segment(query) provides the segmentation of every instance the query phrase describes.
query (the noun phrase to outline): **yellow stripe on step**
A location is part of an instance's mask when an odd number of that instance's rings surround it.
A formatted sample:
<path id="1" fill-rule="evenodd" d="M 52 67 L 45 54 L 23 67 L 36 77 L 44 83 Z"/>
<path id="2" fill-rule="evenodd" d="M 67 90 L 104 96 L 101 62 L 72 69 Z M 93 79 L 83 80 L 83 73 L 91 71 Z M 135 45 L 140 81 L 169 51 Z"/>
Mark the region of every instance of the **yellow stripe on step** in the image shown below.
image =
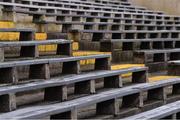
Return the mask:
<path id="1" fill-rule="evenodd" d="M 18 41 L 19 39 L 19 33 L 11 32 L 2 32 L 4 33 L 0 33 L 0 40 L 3 41 Z"/>
<path id="2" fill-rule="evenodd" d="M 74 51 L 73 54 L 74 57 L 81 56 L 95 55 L 102 54 L 112 54 L 109 52 L 104 52 L 90 51 Z M 88 60 L 81 60 L 80 63 L 82 65 L 90 65 L 95 64 L 95 59 L 90 59 Z"/>
<path id="3" fill-rule="evenodd" d="M 57 45 L 42 45 L 44 46 L 39 46 L 39 50 L 42 52 L 51 52 L 56 51 L 57 47 Z M 72 45 L 72 49 L 75 50 L 75 51 L 79 49 L 79 48 L 78 44 L 74 43 Z M 36 38 L 36 40 L 37 40 L 37 39 Z"/>
<path id="4" fill-rule="evenodd" d="M 122 64 L 118 65 L 113 65 L 111 66 L 111 70 L 117 70 L 126 69 L 134 67 L 143 67 L 146 65 L 142 64 Z M 126 73 L 128 74 L 123 74 L 122 77 L 128 77 L 132 76 L 132 73 Z"/>
<path id="5" fill-rule="evenodd" d="M 47 38 L 47 34 L 45 33 L 36 33 L 35 35 L 35 39 L 38 40 L 46 40 Z"/>
<path id="6" fill-rule="evenodd" d="M 109 52 L 105 52 L 91 51 L 75 51 L 74 53 L 73 51 L 73 56 L 85 56 L 92 55 L 105 54 L 112 54 Z"/>
<path id="7" fill-rule="evenodd" d="M 149 82 L 154 82 L 164 80 L 175 78 L 178 78 L 180 76 L 154 76 L 156 77 L 151 77 L 149 78 Z"/>
<path id="8" fill-rule="evenodd" d="M 35 39 L 38 41 L 46 40 L 47 38 L 47 34 L 45 33 L 36 33 L 35 35 Z M 49 46 L 45 45 L 42 45 L 38 46 L 39 51 L 41 52 L 45 52 L 46 50 Z"/>
<path id="9" fill-rule="evenodd" d="M 10 32 L 6 32 L 4 33 L 0 33 L 0 40 L 4 41 L 8 40 L 6 41 L 18 40 L 19 38 L 19 34 L 18 33 Z M 13 22 L 4 21 L 0 21 L 0 28 L 14 28 L 15 26 Z"/>
<path id="10" fill-rule="evenodd" d="M 14 28 L 15 26 L 13 22 L 0 21 L 0 28 Z"/>
<path id="11" fill-rule="evenodd" d="M 144 67 L 146 65 L 142 64 L 120 64 L 118 65 L 112 65 L 111 68 L 113 70 L 125 69 L 135 67 Z"/>
<path id="12" fill-rule="evenodd" d="M 0 35 L 0 40 L 3 41 L 18 41 L 19 39 L 19 33 L 17 32 L 1 32 Z M 46 40 L 47 38 L 47 34 L 45 33 L 36 33 L 35 35 L 35 39 L 38 40 Z"/>

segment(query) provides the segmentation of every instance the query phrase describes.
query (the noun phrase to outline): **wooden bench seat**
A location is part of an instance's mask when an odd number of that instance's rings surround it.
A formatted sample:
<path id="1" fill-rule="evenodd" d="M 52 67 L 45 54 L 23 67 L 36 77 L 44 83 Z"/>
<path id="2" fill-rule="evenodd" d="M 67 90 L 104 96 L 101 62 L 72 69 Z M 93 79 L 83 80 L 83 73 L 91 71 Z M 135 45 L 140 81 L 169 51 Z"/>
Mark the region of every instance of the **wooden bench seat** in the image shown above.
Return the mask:
<path id="1" fill-rule="evenodd" d="M 126 87 L 123 88 L 115 89 L 103 92 L 99 92 L 98 94 L 80 98 L 73 100 L 65 102 L 52 104 L 44 105 L 40 105 L 29 107 L 18 109 L 14 111 L 8 113 L 4 113 L 0 114 L 0 117 L 3 118 L 30 119 L 38 119 L 50 116 L 50 118 L 52 118 L 65 119 L 63 118 L 73 119 L 77 118 L 77 111 L 82 108 L 90 106 L 96 104 L 96 115 L 113 115 L 121 117 L 126 117 L 132 114 L 138 113 L 143 111 L 141 109 L 144 101 L 143 100 L 143 96 L 145 96 L 141 93 L 144 92 L 148 90 L 149 92 L 150 101 L 153 99 L 163 100 L 166 101 L 165 96 L 164 90 L 161 89 L 165 87 L 173 85 L 174 95 L 179 95 L 179 89 L 178 87 L 180 83 L 178 78 L 174 79 L 168 79 L 168 80 L 151 83 L 144 83 Z M 119 104 L 119 99 L 122 99 L 122 105 Z M 131 111 L 137 111 L 134 113 L 130 113 Z M 166 102 L 162 103 L 166 105 Z"/>
<path id="2" fill-rule="evenodd" d="M 132 116 L 125 118 L 125 120 L 137 120 L 142 119 L 140 120 L 155 119 L 178 119 L 180 118 L 179 114 L 180 110 L 180 101 L 176 101 L 176 102 L 162 106 L 152 110 L 145 112 Z"/>
<path id="3" fill-rule="evenodd" d="M 180 75 L 180 60 L 175 60 L 177 61 L 172 61 L 168 62 L 168 73 L 169 75 L 178 76 Z"/>
<path id="4" fill-rule="evenodd" d="M 24 28 L 24 29 L 10 28 L 0 28 L 0 32 L 16 32 L 20 33 L 19 37 L 19 41 L 31 41 L 35 40 L 35 30 L 31 29 Z"/>
<path id="5" fill-rule="evenodd" d="M 133 73 L 132 82 L 134 84 L 147 82 L 147 68 L 143 67 L 139 67 L 135 68 L 131 68 L 122 70 L 109 71 L 111 70 L 102 70 L 94 72 L 83 73 L 78 75 L 70 75 L 62 77 L 52 78 L 46 81 L 42 81 L 38 80 L 35 82 L 23 84 L 8 86 L 0 87 L 0 99 L 6 101 L 0 101 L 3 103 L 6 102 L 8 105 L 8 101 L 12 101 L 15 106 L 16 104 L 16 98 L 14 97 L 17 93 L 35 90 L 40 90 L 44 89 L 44 100 L 47 101 L 63 101 L 68 100 L 69 96 L 68 95 L 68 86 L 74 84 L 74 89 L 75 95 L 86 94 L 92 94 L 96 93 L 96 86 L 98 79 L 103 78 L 104 88 L 118 88 L 123 87 L 123 84 L 125 84 L 121 78 L 120 75 L 130 72 L 132 72 Z M 2 103 L 0 109 L 1 113 L 2 112 L 4 107 Z M 10 105 L 6 107 L 10 109 L 7 110 L 11 111 L 13 108 L 12 109 Z M 9 95 L 9 99 L 3 99 L 4 97 Z M 4 111 L 6 110 L 8 109 L 4 109 Z"/>
<path id="6" fill-rule="evenodd" d="M 175 30 L 170 31 L 168 30 L 153 30 L 155 31 L 141 30 L 138 31 L 134 30 L 121 30 L 117 31 L 105 30 L 73 30 L 68 33 L 68 38 L 70 39 L 74 39 L 75 41 L 79 41 L 79 42 L 84 50 L 99 50 L 102 52 L 112 52 L 113 54 L 113 62 L 118 62 L 123 63 L 129 61 L 129 62 L 133 62 L 133 51 L 142 50 L 171 49 L 176 49 L 180 48 L 179 36 L 179 32 Z M 126 42 L 120 42 L 121 40 L 124 41 L 128 41 Z M 112 43 L 106 41 L 111 41 L 112 39 Z M 113 43 L 113 40 L 115 40 L 115 43 Z M 139 42 L 139 41 L 143 41 L 144 42 Z M 91 46 L 95 46 L 96 47 L 91 47 Z"/>
<path id="7" fill-rule="evenodd" d="M 38 24 L 47 24 L 54 23 L 58 25 L 62 26 L 62 27 L 61 31 L 66 32 L 67 32 L 73 29 L 77 28 L 80 30 L 106 30 L 119 31 L 124 29 L 127 30 L 144 30 L 146 29 L 150 31 L 155 30 L 169 30 L 167 29 L 177 30 L 180 26 L 177 24 L 168 24 L 168 23 L 163 26 L 161 24 L 157 24 L 155 23 L 159 21 L 154 20 L 150 20 L 146 19 L 141 20 L 134 18 L 135 19 L 123 18 L 119 18 L 121 19 L 121 23 L 112 22 L 119 19 L 115 18 L 107 18 L 107 22 L 98 22 L 97 18 L 95 21 L 95 18 L 97 17 L 91 17 L 91 18 L 93 22 L 87 22 L 86 19 L 82 20 L 81 17 L 79 17 L 77 18 L 77 22 L 71 21 L 65 22 L 66 18 L 68 19 L 69 18 L 70 20 L 70 17 L 57 17 L 62 18 L 62 22 L 61 20 L 51 21 L 33 21 L 36 22 Z M 147 21 L 150 23 L 143 23 L 143 21 Z M 98 18 L 101 20 L 103 20 L 103 18 L 101 17 Z M 136 22 L 140 21 L 140 23 L 136 23 Z M 88 17 L 82 17 L 85 18 L 90 18 Z M 73 15 L 72 19 L 74 17 Z M 97 23 L 96 21 L 97 19 Z"/>
<path id="8" fill-rule="evenodd" d="M 24 28 L 18 29 L 20 28 L 0 28 L 0 32 L 35 32 L 35 30 L 34 29 Z"/>
<path id="9" fill-rule="evenodd" d="M 66 9 L 68 8 L 51 7 L 49 7 L 45 6 L 47 7 L 42 6 L 28 5 L 14 3 L 0 2 L 0 6 L 1 5 L 5 7 L 4 10 L 7 11 L 14 11 L 22 13 L 28 13 L 29 11 L 29 14 L 36 14 L 36 15 L 40 14 L 44 14 L 52 16 L 56 14 L 56 11 L 71 11 L 69 10 L 76 12 L 89 12 L 89 10 L 71 9 L 73 8 Z M 119 14 L 119 12 L 102 11 L 100 10 L 91 10 L 91 12 L 106 13 L 113 14 L 117 14 L 115 13 Z M 146 15 L 152 15 L 152 14 L 147 13 L 128 13 L 126 14 L 141 15 L 139 14 Z M 154 14 L 153 15 L 154 15 L 162 17 L 165 15 Z M 48 12 L 44 12 L 40 9 L 43 9 L 47 11 Z M 18 7 L 21 7 L 25 9 L 18 9 Z M 38 11 L 38 13 L 36 12 L 34 11 Z M 23 10 L 26 9 L 28 10 Z"/>
<path id="10" fill-rule="evenodd" d="M 161 39 L 178 39 L 179 35 L 179 31 L 177 30 L 171 30 L 173 31 L 165 30 L 156 30 L 152 31 L 144 30 L 111 30 L 70 30 L 68 34 L 69 34 L 69 40 L 72 36 L 72 38 L 76 38 L 75 41 L 94 41 L 99 42 L 109 40 L 109 41 L 115 39 L 139 39 L 143 40 L 150 39 L 156 39 L 154 40 Z M 163 36 L 167 36 L 166 38 Z M 160 47 L 162 48 L 161 45 Z"/>
<path id="11" fill-rule="evenodd" d="M 131 107 L 134 108 L 138 107 L 138 101 L 137 101 L 139 94 L 139 90 L 135 90 L 130 88 L 123 88 L 121 89 L 111 90 L 97 94 L 85 97 L 84 97 L 70 101 L 55 104 L 47 105 L 43 105 L 31 107 L 26 107 L 28 108 L 21 109 L 0 115 L 0 118 L 9 119 L 7 118 L 24 119 L 31 119 L 35 118 L 38 119 L 43 118 L 48 116 L 52 116 L 49 118 L 54 119 L 56 118 L 61 119 L 77 119 L 77 110 L 84 107 L 90 106 L 94 104 L 97 104 L 97 108 L 96 106 L 97 112 L 95 113 L 99 115 L 106 114 L 110 114 L 114 115 L 118 113 L 119 109 L 116 105 L 118 101 L 116 99 L 121 97 L 125 98 L 124 99 L 123 105 L 128 107 L 130 102 L 132 104 Z M 131 97 L 135 98 L 130 100 L 132 101 L 125 101 L 129 98 L 133 98 Z"/>
<path id="12" fill-rule="evenodd" d="M 135 51 L 133 57 L 134 55 L 134 63 L 143 63 L 150 67 L 149 69 L 153 72 L 163 70 L 167 70 L 168 61 L 177 60 L 179 60 L 179 57 L 180 49 L 176 48 L 178 49 L 169 49 L 153 50 L 143 50 Z M 160 45 L 159 48 L 161 47 Z"/>
<path id="13" fill-rule="evenodd" d="M 1 60 L 0 61 L 5 61 L 6 59 L 5 52 L 5 48 L 10 48 L 19 47 L 20 49 L 20 57 L 32 57 L 36 58 L 40 56 L 38 46 L 43 45 L 57 45 L 57 47 L 56 54 L 59 55 L 65 55 L 70 56 L 72 55 L 72 51 L 71 46 L 72 41 L 68 40 L 58 39 L 57 40 L 53 40 L 37 41 L 26 41 L 10 42 L 0 42 L 1 56 L 0 55 Z"/>
<path id="14" fill-rule="evenodd" d="M 72 24 L 75 25 L 81 24 L 80 25 L 86 24 L 87 25 L 89 23 L 85 23 L 85 22 L 89 22 L 82 19 L 84 18 L 88 19 L 90 18 L 97 23 L 99 21 L 107 19 L 107 21 L 112 21 L 116 22 L 117 25 L 117 21 L 120 21 L 122 23 L 130 23 L 136 25 L 133 23 L 147 23 L 149 26 L 154 24 L 154 23 L 158 26 L 159 24 L 159 28 L 162 24 L 168 27 L 171 25 L 171 26 L 175 25 L 174 26 L 178 27 L 179 21 L 177 20 L 168 20 L 150 19 L 147 17 L 143 18 L 129 17 L 122 17 L 130 13 L 118 13 L 118 15 L 117 16 L 112 13 L 112 15 L 107 16 L 104 14 L 106 14 L 105 12 L 103 13 L 104 15 L 96 15 L 97 12 L 93 12 L 93 11 L 89 13 L 78 14 L 79 11 L 74 11 L 78 13 L 76 14 L 69 14 L 63 13 L 65 14 L 51 13 L 47 13 L 38 12 L 40 13 L 35 13 L 32 11 L 14 10 L 15 11 L 21 13 L 25 13 L 27 14 L 34 15 L 33 20 L 35 23 L 40 24 L 57 23 L 55 24 L 62 25 L 60 24 L 65 25 L 67 24 L 72 25 Z M 44 15 L 49 16 L 58 16 L 56 17 L 58 18 L 53 21 L 49 21 L 45 19 L 40 19 L 40 15 L 41 17 L 43 13 Z M 74 20 L 73 22 L 73 18 L 76 18 L 79 17 L 79 23 Z M 13 11 L 11 10 L 5 10 L 8 11 Z M 143 15 L 141 16 L 145 16 L 147 15 Z M 133 15 L 136 16 L 138 15 Z M 66 11 L 65 9 L 64 11 Z M 86 12 L 85 10 L 84 12 Z M 92 15 L 89 15 L 90 14 Z M 67 22 L 64 22 L 65 21 Z"/>
<path id="15" fill-rule="evenodd" d="M 124 51 L 133 51 L 131 52 L 138 50 L 150 50 L 157 49 L 158 46 L 163 46 L 163 49 L 168 49 L 172 48 L 170 49 L 180 48 L 179 44 L 180 40 L 179 38 L 157 38 L 153 39 L 120 39 L 104 40 L 104 41 L 102 40 L 100 44 L 100 51 L 104 52 L 107 51 L 113 51 L 114 49 L 118 49 Z M 118 43 L 118 48 L 117 46 Z M 155 44 L 160 44 L 158 45 Z"/>
<path id="16" fill-rule="evenodd" d="M 85 23 L 82 23 L 82 20 L 81 18 L 86 18 L 90 19 L 91 17 L 91 21 L 95 21 L 96 23 L 100 21 L 94 19 L 107 20 L 106 24 L 107 23 L 109 23 L 108 21 L 114 21 L 114 24 L 123 23 L 130 24 L 130 23 L 135 25 L 139 23 L 143 24 L 149 24 L 147 25 L 152 26 L 154 24 L 158 26 L 160 26 L 164 21 L 164 25 L 173 25 L 178 26 L 178 19 L 176 20 L 167 20 L 151 18 L 151 19 L 147 17 L 143 17 L 147 15 L 140 15 L 141 17 L 126 17 L 126 15 L 132 16 L 128 13 L 122 13 L 114 14 L 113 16 L 109 15 L 110 16 L 105 15 L 105 12 L 104 15 L 96 15 L 94 12 L 94 15 L 92 11 L 91 14 L 75 14 L 77 15 L 71 14 L 60 14 L 62 15 L 56 14 L 51 14 L 58 17 L 59 18 L 55 20 L 57 21 L 46 21 L 48 20 L 41 21 L 37 19 L 37 20 L 34 22 L 43 24 L 47 23 L 51 23 L 64 24 L 82 24 L 94 24 L 89 21 L 89 23 L 88 23 L 87 19 L 86 21 L 83 21 Z M 78 19 L 74 20 L 70 18 L 76 18 L 74 17 L 78 18 L 77 17 L 79 18 L 79 22 Z M 135 14 L 134 16 L 139 16 Z M 172 23 L 174 22 L 175 24 Z"/>
<path id="17" fill-rule="evenodd" d="M 180 93 L 178 92 L 180 83 L 179 78 L 172 78 L 163 80 L 146 84 L 140 85 L 142 86 L 135 87 L 135 89 L 138 89 L 142 91 L 141 93 L 142 95 L 142 101 L 143 101 L 141 105 L 141 112 L 149 110 L 162 105 L 168 103 L 173 102 L 179 100 L 180 96 Z M 172 91 L 170 93 L 169 90 L 171 87 Z M 145 95 L 146 94 L 148 95 Z"/>
<path id="18" fill-rule="evenodd" d="M 92 55 L 90 56 L 71 57 L 56 58 L 38 59 L 31 60 L 15 61 L 6 62 L 0 63 L 0 75 L 2 76 L 1 79 L 1 83 L 17 83 L 21 77 L 21 76 L 26 75 L 26 77 L 32 79 L 49 79 L 53 73 L 53 72 L 52 68 L 50 68 L 51 65 L 54 66 L 53 68 L 56 68 L 55 72 L 57 72 L 57 74 L 79 74 L 81 70 L 80 64 L 80 60 L 95 59 L 95 64 L 93 69 L 98 70 L 109 70 L 110 68 L 110 55 Z M 23 73 L 19 74 L 21 73 L 18 72 L 20 68 L 24 68 L 22 67 L 29 67 L 25 69 L 22 69 Z M 27 76 L 25 73 L 27 72 L 28 73 Z"/>
<path id="19" fill-rule="evenodd" d="M 80 2 L 79 4 L 79 1 L 77 5 L 77 3 L 73 1 L 69 1 L 65 3 L 66 2 L 61 2 L 57 1 L 59 2 L 49 1 L 41 1 L 27 0 L 23 0 L 21 4 L 23 4 L 24 1 L 25 5 L 36 5 L 40 6 L 44 5 L 45 6 L 49 6 L 50 3 L 50 7 L 52 6 L 56 7 L 59 6 L 63 7 L 64 6 L 68 6 L 74 8 L 84 8 L 103 10 L 116 11 L 123 10 L 128 11 L 132 12 L 131 11 L 143 13 L 157 13 L 149 10 L 145 10 L 139 9 L 139 8 L 135 6 L 136 7 L 132 6 L 128 6 L 120 5 L 118 8 L 106 6 L 101 4 L 101 8 L 97 8 L 100 7 L 95 4 L 86 5 L 84 2 Z M 13 3 L 21 3 L 19 2 L 14 1 L 16 2 L 14 2 L 10 1 Z"/>
<path id="20" fill-rule="evenodd" d="M 67 1 L 68 0 L 64 1 L 64 4 L 66 1 L 66 3 L 70 2 L 68 3 L 74 3 L 83 4 L 90 5 L 103 6 L 107 6 L 117 8 L 121 7 L 120 8 L 124 6 L 124 7 L 128 7 L 132 9 L 134 7 L 138 9 L 139 8 L 141 10 L 145 10 L 146 8 L 145 7 L 135 6 L 127 6 L 114 4 L 112 5 L 113 4 L 108 4 L 107 0 L 105 4 L 104 2 L 102 3 L 94 2 L 90 1 L 86 1 L 78 0 L 79 1 L 75 0 L 77 1 L 73 0 Z M 63 3 L 63 1 L 56 1 L 58 2 L 62 2 Z"/>
<path id="21" fill-rule="evenodd" d="M 31 8 L 35 10 L 36 8 L 37 10 L 39 6 L 39 8 L 50 9 L 48 10 L 52 9 L 50 10 L 54 9 L 61 10 L 61 8 L 50 6 L 51 7 L 47 6 L 40 6 L 32 5 L 24 4 L 14 3 L 0 2 L 1 5 L 8 6 L 13 6 L 25 8 Z M 91 10 L 93 11 L 102 12 L 104 11 L 98 10 Z M 106 12 L 111 13 L 116 13 L 111 11 L 106 11 Z M 69 10 L 73 10 L 71 7 Z M 143 14 L 145 13 L 138 13 L 139 14 Z M 150 13 L 146 13 L 145 14 L 149 14 L 150 16 Z M 65 10 L 68 10 L 64 8 L 62 8 Z M 153 13 L 153 14 L 158 15 L 158 14 Z M 133 14 L 137 14 L 137 13 L 133 13 Z M 78 12 L 80 10 L 79 8 Z M 87 10 L 82 10 L 85 11 Z M 75 8 L 74 10 L 76 10 Z"/>
<path id="22" fill-rule="evenodd" d="M 56 7 L 61 6 L 61 7 L 65 6 L 69 6 L 71 8 L 79 8 L 77 7 L 82 8 L 97 9 L 98 6 L 96 5 L 91 5 L 93 4 L 87 5 L 85 4 L 81 2 L 82 3 L 77 4 L 76 2 L 70 1 L 66 2 L 66 3 L 64 2 L 46 1 L 45 0 L 43 1 L 27 0 L 24 0 L 21 2 L 11 2 L 14 3 L 18 3 L 25 4 L 23 3 L 30 5 L 46 6 L 52 6 Z M 141 11 L 143 12 L 143 10 L 141 10 L 139 8 L 131 6 L 132 7 L 127 6 L 123 6 L 120 8 L 115 8 L 103 5 L 100 6 L 102 7 L 98 9 L 101 10 L 102 9 L 111 11 L 112 10 L 117 11 L 122 9 L 122 7 L 125 11 L 125 9 L 133 11 L 133 10 L 136 11 Z M 148 12 L 150 10 L 144 10 L 145 11 L 144 12 Z"/>

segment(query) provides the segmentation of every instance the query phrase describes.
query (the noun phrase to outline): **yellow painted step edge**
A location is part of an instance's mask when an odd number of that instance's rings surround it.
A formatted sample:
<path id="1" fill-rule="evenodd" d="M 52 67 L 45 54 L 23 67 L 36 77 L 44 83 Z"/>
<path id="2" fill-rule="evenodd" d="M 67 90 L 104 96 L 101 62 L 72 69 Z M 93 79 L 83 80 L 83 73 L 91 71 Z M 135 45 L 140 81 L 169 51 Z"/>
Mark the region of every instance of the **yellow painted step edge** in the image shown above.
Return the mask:
<path id="1" fill-rule="evenodd" d="M 111 70 L 117 70 L 126 69 L 134 67 L 143 67 L 146 65 L 142 64 L 122 64 L 118 65 L 113 65 L 111 66 Z M 132 73 L 126 73 L 128 74 L 123 74 L 122 77 L 128 77 L 132 76 Z"/>
<path id="2" fill-rule="evenodd" d="M 154 82 L 164 80 L 176 78 L 180 78 L 180 76 L 153 76 L 155 77 L 150 77 L 149 80 L 149 82 Z"/>

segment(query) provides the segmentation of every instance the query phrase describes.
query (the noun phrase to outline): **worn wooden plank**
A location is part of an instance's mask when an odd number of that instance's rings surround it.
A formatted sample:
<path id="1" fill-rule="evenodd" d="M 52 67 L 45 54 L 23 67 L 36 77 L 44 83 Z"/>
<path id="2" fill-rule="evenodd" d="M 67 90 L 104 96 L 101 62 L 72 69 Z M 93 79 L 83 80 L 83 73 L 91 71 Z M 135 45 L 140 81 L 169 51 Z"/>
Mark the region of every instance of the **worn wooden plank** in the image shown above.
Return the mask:
<path id="1" fill-rule="evenodd" d="M 161 119 L 166 117 L 180 112 L 180 101 L 178 101 L 176 102 L 162 106 L 163 107 L 159 107 L 155 109 L 145 112 L 132 116 L 126 118 L 124 119 L 130 120 L 128 119 L 132 120 L 136 120 L 141 119 L 141 120 L 154 119 Z"/>

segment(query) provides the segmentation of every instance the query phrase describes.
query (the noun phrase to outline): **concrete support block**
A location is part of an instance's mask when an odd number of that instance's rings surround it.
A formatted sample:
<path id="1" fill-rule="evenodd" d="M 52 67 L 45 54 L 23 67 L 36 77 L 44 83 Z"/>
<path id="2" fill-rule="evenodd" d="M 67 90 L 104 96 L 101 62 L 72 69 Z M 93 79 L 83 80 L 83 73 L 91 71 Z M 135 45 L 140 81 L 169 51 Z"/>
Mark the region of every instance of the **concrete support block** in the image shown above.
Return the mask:
<path id="1" fill-rule="evenodd" d="M 133 55 L 133 59 L 134 63 L 139 64 L 145 64 L 146 62 L 145 58 L 145 54 L 143 53 L 138 53 L 134 52 Z"/>
<path id="2" fill-rule="evenodd" d="M 123 97 L 122 106 L 122 108 L 129 108 L 140 107 L 140 93 L 135 93 L 137 94 L 134 94 L 126 96 Z"/>
<path id="3" fill-rule="evenodd" d="M 119 105 L 120 107 L 119 103 L 120 104 L 118 100 L 116 99 L 110 99 L 112 100 L 105 101 L 97 104 L 96 110 L 96 114 L 99 115 L 110 115 L 108 114 L 113 115 L 117 115 L 119 112 Z"/>
<path id="4" fill-rule="evenodd" d="M 167 60 L 167 54 L 165 53 L 156 53 L 158 54 L 154 54 L 153 57 L 153 62 L 166 62 Z"/>
<path id="5" fill-rule="evenodd" d="M 161 42 L 153 42 L 153 49 L 164 49 L 164 46 L 163 42 L 159 41 Z"/>
<path id="6" fill-rule="evenodd" d="M 68 39 L 72 40 L 76 42 L 80 41 L 81 39 L 81 33 L 77 31 L 71 31 L 73 32 L 69 32 L 68 35 Z"/>
<path id="7" fill-rule="evenodd" d="M 142 49 L 152 49 L 152 42 L 140 42 L 139 48 Z"/>
<path id="8" fill-rule="evenodd" d="M 4 95 L 0 96 L 0 113 L 13 111 L 14 110 L 16 109 L 16 98 L 15 94 L 7 94 L 9 95 Z"/>
<path id="9" fill-rule="evenodd" d="M 153 89 L 148 91 L 148 100 L 161 100 L 165 101 L 167 97 L 165 92 L 165 88 L 161 87 L 163 88 L 159 88 Z"/>
<path id="10" fill-rule="evenodd" d="M 167 116 L 161 119 L 168 120 L 177 120 L 176 117 L 177 119 L 177 115 L 176 114 L 172 114 L 172 115 Z"/>
<path id="11" fill-rule="evenodd" d="M 149 69 L 148 71 L 151 73 L 156 72 L 163 71 L 167 70 L 167 65 L 168 67 L 167 62 L 158 62 L 156 63 L 152 63 L 146 64 L 146 67 L 150 68 Z"/>
<path id="12" fill-rule="evenodd" d="M 164 48 L 168 48 L 171 49 L 175 48 L 175 41 L 165 41 L 164 44 Z"/>
<path id="13" fill-rule="evenodd" d="M 5 58 L 4 53 L 4 48 L 0 48 L 0 62 L 3 62 Z"/>
<path id="14" fill-rule="evenodd" d="M 118 76 L 105 77 L 104 80 L 104 87 L 107 88 L 119 88 L 123 86 L 122 80 L 121 76 L 117 75 Z"/>
<path id="15" fill-rule="evenodd" d="M 90 42 L 84 41 L 80 41 L 79 43 L 78 41 L 79 45 L 80 49 L 79 47 L 80 50 L 93 51 L 99 51 L 100 47 L 100 43 L 98 42 Z"/>
<path id="16" fill-rule="evenodd" d="M 35 29 L 36 27 L 37 32 L 41 33 L 45 33 L 49 31 L 47 30 L 48 24 L 37 24 L 39 23 L 35 24 Z"/>
<path id="17" fill-rule="evenodd" d="M 148 82 L 148 74 L 147 70 L 143 70 L 145 71 L 133 72 L 132 75 L 132 83 L 144 83 Z"/>
<path id="18" fill-rule="evenodd" d="M 172 116 L 172 120 L 176 120 L 180 118 L 177 118 L 177 114 L 173 114 Z"/>
<path id="19" fill-rule="evenodd" d="M 56 86 L 58 87 L 53 87 L 47 88 L 45 89 L 44 100 L 47 101 L 63 101 L 67 100 L 68 93 L 67 92 L 67 86 Z"/>
<path id="20" fill-rule="evenodd" d="M 33 32 L 28 32 L 24 31 L 23 33 L 21 30 L 20 34 L 19 41 L 31 41 L 35 40 L 35 33 Z"/>
<path id="21" fill-rule="evenodd" d="M 34 14 L 33 17 L 33 21 L 34 23 L 39 22 L 45 22 L 46 20 L 46 15 L 40 15 Z"/>
<path id="22" fill-rule="evenodd" d="M 66 39 L 70 40 L 72 39 L 68 39 L 67 33 L 55 32 L 48 32 L 47 35 L 47 39 Z"/>
<path id="23" fill-rule="evenodd" d="M 67 112 L 66 112 L 54 115 L 50 116 L 50 118 L 51 120 L 58 119 L 65 119 L 76 120 L 77 118 L 77 110 L 72 110 Z"/>
<path id="24" fill-rule="evenodd" d="M 115 49 L 112 53 L 113 62 L 118 63 L 132 63 L 133 61 L 133 51 L 132 50 L 128 51 L 116 50 Z"/>
<path id="25" fill-rule="evenodd" d="M 179 60 L 180 58 L 180 52 L 173 52 L 175 53 L 170 53 L 170 59 L 169 57 L 170 61 Z"/>
<path id="26" fill-rule="evenodd" d="M 139 98 L 139 104 L 140 102 L 139 106 L 140 108 L 144 107 L 144 92 L 142 90 L 139 95 L 140 95 Z"/>
<path id="27" fill-rule="evenodd" d="M 0 71 L 0 77 L 1 75 L 0 79 L 0 83 L 3 83 L 1 84 L 6 83 L 17 83 L 18 81 L 18 75 L 16 67 L 12 68 L 1 68 Z"/>
<path id="28" fill-rule="evenodd" d="M 168 75 L 170 75 L 179 76 L 180 74 L 180 66 L 179 65 L 175 65 L 171 64 L 169 65 L 168 66 Z"/>
<path id="29" fill-rule="evenodd" d="M 63 63 L 62 74 L 79 74 L 80 72 L 80 62 L 78 61 L 74 61 L 70 62 L 65 62 Z"/>
<path id="30" fill-rule="evenodd" d="M 176 114 L 176 120 L 180 119 L 180 112 L 179 112 L 177 113 Z"/>
<path id="31" fill-rule="evenodd" d="M 4 17 L 2 19 L 5 21 L 11 21 L 16 22 L 17 21 L 16 12 L 10 11 L 3 11 L 2 16 Z"/>
<path id="32" fill-rule="evenodd" d="M 112 33 L 105 33 L 104 32 L 103 39 L 107 40 L 111 40 L 112 38 Z"/>
<path id="33" fill-rule="evenodd" d="M 101 42 L 100 45 L 100 51 L 103 52 L 112 52 L 113 50 L 113 43 L 111 42 Z"/>
<path id="34" fill-rule="evenodd" d="M 99 58 L 95 60 L 95 70 L 110 70 L 110 66 L 111 62 L 110 64 L 110 58 Z"/>
<path id="35" fill-rule="evenodd" d="M 173 87 L 172 94 L 177 95 L 179 95 L 180 93 L 180 84 L 177 84 L 173 85 Z"/>
<path id="36" fill-rule="evenodd" d="M 95 93 L 95 80 L 91 80 L 89 81 L 85 81 L 77 83 L 75 83 L 75 94 L 91 94 Z"/>
<path id="37" fill-rule="evenodd" d="M 94 37 L 92 36 L 94 36 L 93 33 L 81 33 L 81 39 L 79 40 L 81 40 L 90 41 L 88 42 L 92 41 Z M 94 39 L 94 41 L 95 41 L 95 40 Z"/>
<path id="38" fill-rule="evenodd" d="M 49 64 L 42 64 L 38 65 L 31 65 L 30 67 L 29 74 L 29 78 L 32 79 L 49 79 L 50 77 L 50 75 Z"/>
<path id="39" fill-rule="evenodd" d="M 34 58 L 39 57 L 39 55 L 38 46 L 22 46 L 20 52 L 20 56 L 23 57 L 36 57 Z"/>
<path id="40" fill-rule="evenodd" d="M 72 48 L 71 44 L 67 43 L 68 44 L 62 44 L 58 45 L 57 49 L 57 53 L 55 54 L 60 55 L 66 55 L 71 56 L 72 54 Z"/>

